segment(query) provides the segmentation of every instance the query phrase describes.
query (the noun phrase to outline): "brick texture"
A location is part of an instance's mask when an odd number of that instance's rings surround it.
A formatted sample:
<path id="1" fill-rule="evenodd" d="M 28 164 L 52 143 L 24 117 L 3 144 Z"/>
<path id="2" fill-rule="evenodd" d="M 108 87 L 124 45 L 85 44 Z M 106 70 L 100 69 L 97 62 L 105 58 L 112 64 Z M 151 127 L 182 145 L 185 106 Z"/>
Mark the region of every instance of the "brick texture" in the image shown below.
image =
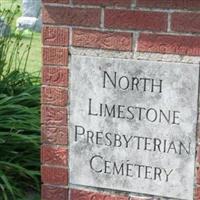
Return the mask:
<path id="1" fill-rule="evenodd" d="M 68 144 L 67 137 L 67 127 L 63 126 L 64 127 L 46 126 L 42 126 L 42 142 L 44 143 L 51 144 L 55 144 L 66 145 Z"/>
<path id="2" fill-rule="evenodd" d="M 42 118 L 41 120 L 42 124 L 54 125 L 63 126 L 67 125 L 67 112 L 66 108 L 53 107 L 47 106 L 43 106 L 42 109 Z"/>
<path id="3" fill-rule="evenodd" d="M 44 68 L 43 66 L 42 73 L 42 83 L 46 85 L 50 85 L 63 87 L 67 87 L 68 81 L 68 71 L 66 67 L 62 67 L 56 66 L 58 67 L 54 66 L 54 67 L 45 66 Z"/>
<path id="4" fill-rule="evenodd" d="M 43 43 L 44 45 L 55 46 L 68 46 L 69 40 L 69 30 L 67 28 L 63 28 L 55 27 L 44 26 L 43 29 L 42 33 Z"/>
<path id="5" fill-rule="evenodd" d="M 68 62 L 68 50 L 67 48 L 55 47 L 44 47 L 43 50 L 43 64 L 46 65 L 64 65 L 66 66 Z"/>
<path id="6" fill-rule="evenodd" d="M 66 106 L 67 104 L 67 90 L 63 88 L 50 87 L 44 86 L 46 87 L 42 87 L 42 98 L 41 100 L 42 104 L 48 104 L 58 106 Z"/>
<path id="7" fill-rule="evenodd" d="M 159 31 L 166 31 L 167 29 L 167 15 L 166 13 L 158 12 L 135 11 L 117 10 L 106 10 L 105 13 L 105 27 L 108 28 L 130 29 L 146 30 Z"/>
<path id="8" fill-rule="evenodd" d="M 71 200 L 97 200 L 95 199 L 100 200 L 126 200 L 130 199 L 128 197 L 118 196 L 114 196 L 102 193 L 92 192 L 88 192 L 80 190 L 72 190 L 71 193 Z"/>
<path id="9" fill-rule="evenodd" d="M 198 167 L 197 170 L 197 184 L 200 185 L 200 167 Z"/>
<path id="10" fill-rule="evenodd" d="M 199 165 L 200 163 L 200 146 L 198 145 L 197 147 L 197 151 L 196 160 Z"/>
<path id="11" fill-rule="evenodd" d="M 147 34 L 141 34 L 139 40 L 138 47 L 138 51 L 143 52 L 165 53 L 174 54 L 194 56 L 199 56 L 200 54 L 200 37 L 194 36 L 175 36 L 165 35 Z"/>
<path id="12" fill-rule="evenodd" d="M 43 3 L 54 3 L 67 4 L 69 3 L 69 0 L 42 0 Z"/>
<path id="13" fill-rule="evenodd" d="M 171 26 L 173 31 L 184 32 L 195 32 L 199 33 L 200 31 L 200 13 L 173 13 L 172 16 L 172 24 Z"/>
<path id="14" fill-rule="evenodd" d="M 121 50 L 122 51 L 131 51 L 132 49 L 132 34 L 128 33 L 123 33 L 105 32 L 81 30 L 74 30 L 73 33 L 73 46 L 86 47 L 101 49 Z"/>
<path id="15" fill-rule="evenodd" d="M 54 187 L 56 186 L 43 185 L 42 188 L 42 200 L 67 200 L 68 192 L 68 190 L 64 188 Z"/>
<path id="16" fill-rule="evenodd" d="M 63 25 L 78 26 L 99 27 L 100 25 L 100 9 L 87 9 L 77 8 L 59 7 L 45 6 L 45 8 L 43 10 L 43 22 L 49 24 Z"/>
<path id="17" fill-rule="evenodd" d="M 73 0 L 73 3 L 83 5 L 94 5 L 109 6 L 131 6 L 131 0 L 122 0 L 124 1 L 120 0 Z"/>
<path id="18" fill-rule="evenodd" d="M 56 167 L 42 166 L 41 170 L 41 174 L 42 182 L 46 184 L 59 185 L 61 185 L 66 186 L 68 183 L 68 170 L 66 168 Z"/>
<path id="19" fill-rule="evenodd" d="M 67 154 L 68 156 L 67 149 L 64 147 L 56 147 L 48 145 L 43 145 L 41 149 L 41 159 L 43 164 L 54 165 L 67 166 L 68 158 Z"/>
<path id="20" fill-rule="evenodd" d="M 176 9 L 195 9 L 199 10 L 200 8 L 200 1 L 198 0 L 137 0 L 137 5 L 138 7 L 155 8 L 159 8 Z"/>
<path id="21" fill-rule="evenodd" d="M 200 200 L 200 187 L 197 187 L 195 191 L 195 200 Z"/>

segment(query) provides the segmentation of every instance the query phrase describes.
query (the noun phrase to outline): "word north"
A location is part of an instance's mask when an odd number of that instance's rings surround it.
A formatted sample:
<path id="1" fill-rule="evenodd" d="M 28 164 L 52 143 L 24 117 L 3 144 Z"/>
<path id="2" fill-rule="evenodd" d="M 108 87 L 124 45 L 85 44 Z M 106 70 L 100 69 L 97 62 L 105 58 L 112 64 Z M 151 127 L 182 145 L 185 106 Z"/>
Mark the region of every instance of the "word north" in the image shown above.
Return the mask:
<path id="1" fill-rule="evenodd" d="M 116 71 L 115 73 L 111 75 L 106 71 L 104 71 L 103 74 L 103 88 L 110 88 L 110 87 L 115 89 L 128 90 L 140 91 L 145 92 L 149 92 L 153 93 L 154 92 L 158 93 L 162 93 L 162 91 L 163 81 L 159 79 L 159 80 L 154 79 L 150 78 L 129 77 L 124 75 L 123 76 L 119 76 Z"/>

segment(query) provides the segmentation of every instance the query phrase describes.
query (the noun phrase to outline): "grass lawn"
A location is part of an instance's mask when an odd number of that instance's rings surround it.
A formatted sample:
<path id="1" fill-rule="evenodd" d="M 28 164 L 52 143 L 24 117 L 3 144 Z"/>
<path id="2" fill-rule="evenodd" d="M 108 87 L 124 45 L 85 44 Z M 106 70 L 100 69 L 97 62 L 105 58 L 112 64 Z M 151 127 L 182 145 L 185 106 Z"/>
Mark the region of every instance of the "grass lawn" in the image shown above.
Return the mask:
<path id="1" fill-rule="evenodd" d="M 39 33 L 34 33 L 33 38 L 32 44 L 31 48 L 27 65 L 27 71 L 32 72 L 36 72 L 40 73 L 41 69 L 41 34 Z M 23 39 L 24 46 L 28 45 L 30 43 L 31 35 L 29 32 L 27 35 L 26 33 Z"/>
<path id="2" fill-rule="evenodd" d="M 41 69 L 41 33 L 34 33 L 34 35 L 30 52 L 30 54 L 27 66 L 27 71 L 32 72 L 36 72 L 40 73 Z M 11 7 L 13 1 L 16 3 L 13 5 L 20 5 L 21 8 L 21 4 L 22 0 L 0 0 L 0 4 L 1 8 L 10 8 L 10 5 Z M 25 46 L 29 44 L 31 38 L 31 34 L 29 33 L 25 34 L 24 35 L 24 40 L 23 38 L 24 45 L 22 46 Z M 16 15 L 16 20 L 21 14 L 20 12 L 17 17 Z M 13 28 L 15 28 L 15 24 L 14 23 Z"/>

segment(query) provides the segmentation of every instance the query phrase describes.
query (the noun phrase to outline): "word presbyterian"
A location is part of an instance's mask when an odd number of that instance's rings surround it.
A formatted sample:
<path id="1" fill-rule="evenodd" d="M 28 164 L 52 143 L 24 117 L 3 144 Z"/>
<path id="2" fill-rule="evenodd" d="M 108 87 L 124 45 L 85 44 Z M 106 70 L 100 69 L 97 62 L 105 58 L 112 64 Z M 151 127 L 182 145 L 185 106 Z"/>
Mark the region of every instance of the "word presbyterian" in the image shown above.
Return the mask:
<path id="1" fill-rule="evenodd" d="M 93 103 L 92 99 L 90 97 L 88 107 L 88 115 L 92 116 L 103 117 L 109 117 L 121 119 L 134 120 L 140 121 L 145 120 L 152 123 L 155 122 L 161 123 L 163 122 L 174 125 L 179 125 L 180 123 L 180 113 L 179 111 L 169 110 L 165 110 L 165 111 L 161 109 L 149 108 L 142 107 L 129 105 L 130 106 L 112 104 L 112 105 L 100 103 Z"/>
<path id="2" fill-rule="evenodd" d="M 103 146 L 120 148 L 131 148 L 135 150 L 147 151 L 152 152 L 157 152 L 169 154 L 176 154 L 183 155 L 181 154 L 190 155 L 191 153 L 191 142 L 184 142 L 179 140 L 173 141 L 168 140 L 164 139 L 155 138 L 140 136 L 134 135 L 133 133 L 128 135 L 124 134 L 113 133 L 104 131 L 100 131 L 86 130 L 83 126 L 77 125 L 76 124 L 74 132 L 75 142 L 79 142 L 80 141 L 89 144 L 91 144 Z"/>
<path id="3" fill-rule="evenodd" d="M 90 167 L 95 173 L 102 174 L 106 174 L 116 176 L 116 175 L 121 176 L 132 177 L 136 178 L 162 181 L 167 182 L 169 181 L 169 178 L 173 171 L 173 169 L 168 170 L 164 168 L 150 166 L 132 163 L 128 160 L 125 162 L 118 162 L 104 159 L 103 157 L 99 155 L 94 155 L 90 160 Z"/>

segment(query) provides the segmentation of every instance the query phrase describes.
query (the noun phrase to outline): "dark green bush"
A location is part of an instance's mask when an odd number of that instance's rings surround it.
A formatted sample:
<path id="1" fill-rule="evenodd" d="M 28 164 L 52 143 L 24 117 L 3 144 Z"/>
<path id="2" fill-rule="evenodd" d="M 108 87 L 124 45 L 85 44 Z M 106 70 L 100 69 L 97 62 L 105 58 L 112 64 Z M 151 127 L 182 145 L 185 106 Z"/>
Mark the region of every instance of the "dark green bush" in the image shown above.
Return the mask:
<path id="1" fill-rule="evenodd" d="M 39 77 L 36 77 L 32 74 L 26 73 L 26 67 L 32 40 L 30 38 L 30 44 L 26 46 L 23 43 L 23 32 L 12 30 L 11 33 L 6 36 L 0 38 L 0 200 L 27 200 L 27 193 L 31 193 L 35 191 L 39 192 L 40 184 L 40 172 L 39 174 L 40 166 L 39 155 L 40 125 L 39 127 L 40 90 Z M 14 5 L 9 9 L 0 10 L 0 17 L 3 17 L 6 22 L 9 26 L 12 26 L 14 18 L 19 11 L 19 7 Z"/>

